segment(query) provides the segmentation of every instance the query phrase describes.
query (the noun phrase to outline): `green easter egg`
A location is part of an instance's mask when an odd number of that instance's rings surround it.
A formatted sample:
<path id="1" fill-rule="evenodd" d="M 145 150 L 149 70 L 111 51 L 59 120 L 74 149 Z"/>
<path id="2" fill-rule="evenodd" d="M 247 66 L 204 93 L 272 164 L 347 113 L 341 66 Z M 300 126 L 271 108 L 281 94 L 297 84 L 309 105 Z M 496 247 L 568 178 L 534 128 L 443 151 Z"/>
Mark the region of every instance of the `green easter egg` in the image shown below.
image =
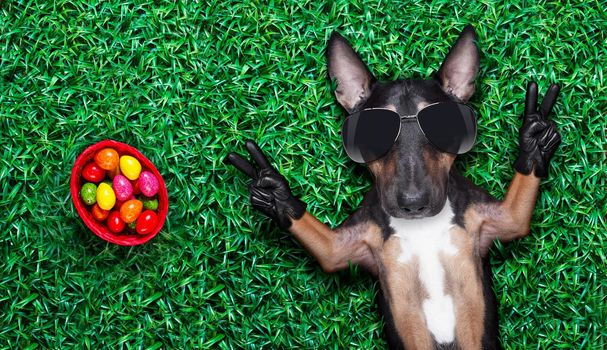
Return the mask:
<path id="1" fill-rule="evenodd" d="M 96 203 L 96 197 L 97 187 L 94 183 L 86 182 L 82 187 L 80 193 L 81 197 L 83 201 L 86 205 L 92 205 Z"/>
<path id="2" fill-rule="evenodd" d="M 127 225 L 134 233 L 136 229 L 136 221 L 134 221 L 128 224 Z"/>
<path id="3" fill-rule="evenodd" d="M 158 200 L 155 198 L 150 198 L 144 197 L 143 200 L 143 208 L 156 211 L 158 208 Z"/>

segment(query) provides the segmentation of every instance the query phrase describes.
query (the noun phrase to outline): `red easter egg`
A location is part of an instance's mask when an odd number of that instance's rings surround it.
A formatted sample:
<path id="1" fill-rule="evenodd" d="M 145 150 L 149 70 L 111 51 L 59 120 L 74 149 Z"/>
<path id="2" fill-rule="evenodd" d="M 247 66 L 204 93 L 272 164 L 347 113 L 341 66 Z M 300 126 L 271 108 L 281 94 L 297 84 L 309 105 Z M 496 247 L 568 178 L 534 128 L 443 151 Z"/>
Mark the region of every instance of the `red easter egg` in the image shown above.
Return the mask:
<path id="1" fill-rule="evenodd" d="M 83 178 L 90 182 L 97 183 L 98 183 L 103 180 L 106 174 L 106 171 L 100 167 L 94 162 L 90 162 L 83 168 L 82 173 Z"/>
<path id="2" fill-rule="evenodd" d="M 121 219 L 120 214 L 118 211 L 113 211 L 109 214 L 107 222 L 107 226 L 110 231 L 114 233 L 118 233 L 124 230 L 125 226 L 125 222 Z"/>
<path id="3" fill-rule="evenodd" d="M 131 223 L 135 221 L 140 215 L 143 207 L 143 203 L 137 199 L 133 199 L 125 202 L 120 208 L 120 216 L 125 223 Z"/>
<path id="4" fill-rule="evenodd" d="M 108 216 L 110 211 L 109 210 L 105 210 L 99 207 L 98 204 L 95 203 L 92 208 L 91 211 L 92 215 L 97 221 L 101 221 L 105 220 Z"/>
<path id="5" fill-rule="evenodd" d="M 152 232 L 155 228 L 158 222 L 158 216 L 154 211 L 150 210 L 146 210 L 141 214 L 137 220 L 136 226 L 136 230 L 138 234 L 144 235 Z"/>
<path id="6" fill-rule="evenodd" d="M 136 195 L 140 194 L 141 192 L 141 190 L 139 186 L 139 181 L 137 180 L 132 180 L 134 181 L 130 181 L 132 186 L 133 194 Z"/>
<path id="7" fill-rule="evenodd" d="M 96 153 L 94 160 L 97 165 L 103 169 L 108 170 L 113 170 L 118 167 L 119 161 L 119 154 L 115 149 L 111 148 L 105 148 Z"/>

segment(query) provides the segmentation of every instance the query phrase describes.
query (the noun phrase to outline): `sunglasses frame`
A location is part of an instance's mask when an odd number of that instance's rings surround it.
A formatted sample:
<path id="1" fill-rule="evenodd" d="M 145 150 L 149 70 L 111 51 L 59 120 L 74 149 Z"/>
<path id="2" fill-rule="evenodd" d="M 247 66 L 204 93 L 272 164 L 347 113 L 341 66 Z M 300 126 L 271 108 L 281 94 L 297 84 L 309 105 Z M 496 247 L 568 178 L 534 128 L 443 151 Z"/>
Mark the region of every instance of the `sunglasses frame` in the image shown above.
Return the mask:
<path id="1" fill-rule="evenodd" d="M 411 115 L 401 115 L 397 112 L 391 109 L 385 108 L 366 108 L 359 111 L 355 113 L 351 114 L 346 118 L 342 124 L 342 129 L 346 122 L 346 120 L 356 113 L 360 113 L 364 111 L 379 110 L 389 111 L 398 115 L 401 121 L 405 119 L 416 119 L 418 127 L 426 139 L 435 147 L 443 152 L 451 154 L 462 154 L 466 153 L 471 150 L 472 146 L 469 150 L 459 153 L 455 153 L 443 150 L 430 140 L 419 123 L 418 114 L 429 107 L 439 104 L 448 103 L 453 103 L 465 106 L 469 108 L 472 113 L 473 117 L 474 125 L 474 137 L 472 143 L 473 146 L 476 142 L 477 132 L 477 116 L 475 111 L 472 107 L 467 104 L 453 101 L 443 101 L 441 102 L 436 102 L 425 106 L 421 109 L 415 114 Z M 392 143 L 392 145 L 397 141 L 400 135 L 400 127 Z M 354 160 L 348 153 L 347 146 L 346 148 L 344 143 L 344 148 L 348 157 Z M 344 141 L 342 134 L 342 142 Z M 376 160 L 380 158 L 374 159 Z M 341 128 L 340 131 L 341 134 Z"/>

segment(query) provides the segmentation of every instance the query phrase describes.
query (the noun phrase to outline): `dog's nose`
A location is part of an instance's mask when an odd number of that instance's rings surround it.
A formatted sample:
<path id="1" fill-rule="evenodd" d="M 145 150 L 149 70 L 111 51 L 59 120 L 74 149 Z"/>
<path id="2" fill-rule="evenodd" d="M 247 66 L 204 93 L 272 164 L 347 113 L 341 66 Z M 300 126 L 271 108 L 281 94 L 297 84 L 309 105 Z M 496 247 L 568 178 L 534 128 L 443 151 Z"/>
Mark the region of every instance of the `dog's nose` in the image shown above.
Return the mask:
<path id="1" fill-rule="evenodd" d="M 400 208 L 406 212 L 413 214 L 419 213 L 423 211 L 428 208 L 429 204 L 429 194 L 427 193 L 419 192 L 421 193 L 403 195 L 398 197 L 397 201 Z"/>

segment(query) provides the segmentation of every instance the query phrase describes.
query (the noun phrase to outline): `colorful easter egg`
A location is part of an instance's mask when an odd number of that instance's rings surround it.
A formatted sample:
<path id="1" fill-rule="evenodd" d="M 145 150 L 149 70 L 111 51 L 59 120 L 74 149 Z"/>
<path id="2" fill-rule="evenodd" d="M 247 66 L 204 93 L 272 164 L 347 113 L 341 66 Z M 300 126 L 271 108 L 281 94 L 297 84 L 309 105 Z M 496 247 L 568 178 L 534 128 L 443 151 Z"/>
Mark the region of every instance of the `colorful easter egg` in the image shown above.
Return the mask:
<path id="1" fill-rule="evenodd" d="M 120 214 L 118 211 L 111 211 L 108 217 L 106 224 L 109 230 L 114 233 L 119 233 L 124 230 L 125 226 L 125 222 L 121 219 Z"/>
<path id="2" fill-rule="evenodd" d="M 143 208 L 156 211 L 158 208 L 158 200 L 155 198 L 151 198 L 145 197 L 141 199 L 143 203 Z"/>
<path id="3" fill-rule="evenodd" d="M 88 182 L 82 186 L 80 193 L 80 195 L 83 201 L 86 205 L 92 205 L 96 203 L 97 199 L 96 200 L 97 187 L 95 184 Z"/>
<path id="4" fill-rule="evenodd" d="M 120 216 L 127 224 L 136 221 L 139 216 L 140 216 L 143 206 L 142 202 L 136 199 L 132 199 L 125 202 L 120 208 Z"/>
<path id="5" fill-rule="evenodd" d="M 98 183 L 104 179 L 106 175 L 106 170 L 105 170 L 100 167 L 94 162 L 90 162 L 83 168 L 82 173 L 82 177 L 89 182 Z"/>
<path id="6" fill-rule="evenodd" d="M 114 206 L 116 202 L 116 197 L 114 192 L 111 186 L 107 182 L 102 182 L 97 189 L 96 196 L 97 203 L 98 203 L 100 208 L 106 210 L 111 210 Z"/>
<path id="7" fill-rule="evenodd" d="M 96 153 L 94 160 L 97 165 L 103 169 L 107 170 L 111 170 L 115 169 L 118 165 L 119 159 L 119 155 L 117 151 L 112 148 L 105 148 Z"/>
<path id="8" fill-rule="evenodd" d="M 158 216 L 154 211 L 150 210 L 146 210 L 141 214 L 137 220 L 136 229 L 137 233 L 144 235 L 152 232 L 156 227 L 158 223 Z"/>
<path id="9" fill-rule="evenodd" d="M 150 197 L 156 195 L 158 191 L 160 186 L 158 181 L 156 177 L 152 173 L 148 171 L 142 171 L 139 177 L 138 184 L 141 191 L 145 196 Z"/>
<path id="10" fill-rule="evenodd" d="M 122 174 L 131 180 L 136 180 L 139 176 L 141 172 L 141 165 L 139 161 L 135 158 L 131 156 L 125 155 L 120 157 L 120 170 Z"/>
<path id="11" fill-rule="evenodd" d="M 96 202 L 91 209 L 91 212 L 94 219 L 98 221 L 102 221 L 106 219 L 107 218 L 109 214 L 109 210 L 105 210 L 100 208 L 98 204 Z"/>
<path id="12" fill-rule="evenodd" d="M 136 197 L 132 196 L 130 197 L 126 200 L 125 201 L 121 201 L 117 200 L 114 206 L 118 211 L 124 203 L 128 200 L 132 199 L 136 199 L 134 198 Z"/>
<path id="13" fill-rule="evenodd" d="M 133 193 L 133 189 L 131 184 L 129 180 L 125 176 L 121 175 L 116 175 L 113 180 L 113 186 L 112 186 L 118 201 L 125 201 L 131 197 Z"/>

